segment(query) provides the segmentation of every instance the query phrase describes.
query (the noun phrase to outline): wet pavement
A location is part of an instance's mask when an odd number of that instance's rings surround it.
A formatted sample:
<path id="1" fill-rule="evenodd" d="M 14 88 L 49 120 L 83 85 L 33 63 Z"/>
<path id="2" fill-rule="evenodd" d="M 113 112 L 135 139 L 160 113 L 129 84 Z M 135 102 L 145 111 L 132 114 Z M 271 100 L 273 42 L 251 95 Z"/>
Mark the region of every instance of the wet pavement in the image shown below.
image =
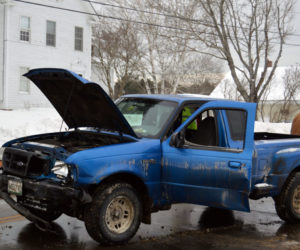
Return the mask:
<path id="1" fill-rule="evenodd" d="M 269 198 L 251 202 L 252 213 L 235 212 L 193 205 L 181 204 L 173 205 L 171 210 L 152 214 L 152 224 L 148 225 L 142 224 L 136 235 L 128 244 L 121 246 L 109 247 L 100 245 L 89 237 L 85 229 L 84 223 L 76 219 L 66 216 L 60 217 L 55 223 L 55 233 L 43 232 L 38 229 L 31 223 L 16 213 L 0 199 L 0 249 L 70 249 L 74 250 L 81 249 L 90 249 L 94 250 L 109 249 L 136 250 L 159 249 L 174 250 L 187 249 L 191 250 L 198 249 L 300 249 L 300 225 L 289 225 L 280 220 L 275 211 L 273 200 Z"/>

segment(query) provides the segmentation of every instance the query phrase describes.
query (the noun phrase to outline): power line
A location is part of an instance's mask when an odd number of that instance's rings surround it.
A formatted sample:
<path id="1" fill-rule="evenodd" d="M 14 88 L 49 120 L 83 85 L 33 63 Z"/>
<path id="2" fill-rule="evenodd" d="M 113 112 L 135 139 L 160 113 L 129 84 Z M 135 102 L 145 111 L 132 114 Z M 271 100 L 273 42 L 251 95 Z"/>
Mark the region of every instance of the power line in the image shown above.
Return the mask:
<path id="1" fill-rule="evenodd" d="M 83 1 L 92 3 L 100 5 L 105 6 L 122 9 L 148 14 L 161 16 L 178 19 L 182 20 L 195 22 L 203 24 L 209 26 L 214 26 L 210 23 L 209 23 L 202 21 L 198 19 L 192 19 L 184 17 L 173 15 L 165 13 L 162 13 L 150 11 L 138 9 L 135 8 L 118 5 L 106 3 L 98 1 L 92 0 L 81 0 Z M 300 34 L 290 34 L 290 36 L 293 36 L 300 37 Z M 226 24 L 225 27 L 230 27 L 235 28 L 235 26 Z M 272 33 L 277 34 L 277 32 L 275 31 L 269 31 L 269 33 Z M 264 32 L 264 30 L 259 30 L 260 32 Z M 236 28 L 240 28 L 240 29 L 242 28 L 238 27 Z M 244 29 L 248 29 L 250 28 L 246 28 Z M 219 24 L 218 24 L 219 26 L 221 25 Z"/>
<path id="2" fill-rule="evenodd" d="M 177 30 L 184 31 L 192 32 L 192 31 L 187 29 L 169 26 L 156 24 L 152 23 L 143 22 L 141 21 L 133 20 L 117 17 L 106 15 L 99 14 L 97 13 L 93 13 L 82 11 L 53 6 L 39 3 L 34 3 L 29 1 L 19 0 L 14 0 L 12 1 L 21 2 L 27 4 L 28 4 L 56 9 L 60 10 L 73 12 L 76 13 L 89 15 L 94 16 L 121 21 L 130 22 L 145 25 L 157 27 L 162 28 Z"/>
<path id="3" fill-rule="evenodd" d="M 34 3 L 29 1 L 21 0 L 14 0 L 12 1 L 21 2 L 27 4 L 39 6 L 44 7 L 66 11 L 82 14 L 83 14 L 100 17 L 115 20 L 129 22 L 138 24 L 143 25 L 151 26 L 160 28 L 176 30 L 188 32 L 194 32 L 191 30 L 170 26 L 163 25 L 145 22 L 134 20 L 117 17 L 95 13 L 93 13 L 82 11 L 71 9 L 54 6 L 38 3 Z M 286 43 L 283 45 L 290 46 L 300 47 L 300 44 Z M 274 42 L 269 42 L 272 44 L 276 44 L 280 45 L 280 43 Z M 205 33 L 204 34 L 210 35 L 212 34 Z"/>
<path id="4" fill-rule="evenodd" d="M 89 3 L 95 14 L 97 14 L 97 12 L 94 6 L 91 2 L 90 0 Z M 99 15 L 98 17 L 99 21 L 100 21 Z"/>
<path id="5" fill-rule="evenodd" d="M 186 18 L 164 13 L 155 12 L 151 11 L 142 10 L 130 7 L 120 6 L 122 5 L 117 5 L 106 3 L 101 2 L 92 0 L 81 0 L 87 2 L 88 2 L 105 6 L 117 8 L 124 9 L 137 12 L 145 13 L 149 14 L 162 16 L 167 17 L 175 18 L 184 20 L 197 21 L 197 22 L 200 20 Z"/>

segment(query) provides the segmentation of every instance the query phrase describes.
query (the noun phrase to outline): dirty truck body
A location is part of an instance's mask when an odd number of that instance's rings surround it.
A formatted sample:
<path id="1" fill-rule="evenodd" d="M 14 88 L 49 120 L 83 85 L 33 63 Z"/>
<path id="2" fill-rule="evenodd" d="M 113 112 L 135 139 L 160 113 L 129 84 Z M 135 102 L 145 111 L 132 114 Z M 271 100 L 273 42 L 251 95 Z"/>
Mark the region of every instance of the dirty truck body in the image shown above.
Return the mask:
<path id="1" fill-rule="evenodd" d="M 295 136 L 269 133 L 254 133 L 256 104 L 196 97 L 189 95 L 132 95 L 121 97 L 115 105 L 98 84 L 91 83 L 68 70 L 56 69 L 35 69 L 26 74 L 48 98 L 69 127 L 69 131 L 30 136 L 13 140 L 4 144 L 1 150 L 3 168 L 0 177 L 0 194 L 11 206 L 42 229 L 51 229 L 51 222 L 64 213 L 84 221 L 89 235 L 97 241 L 107 243 L 121 243 L 129 240 L 136 232 L 141 222 L 151 223 L 151 212 L 167 209 L 174 203 L 189 203 L 250 212 L 249 199 L 257 199 L 270 196 L 274 198 L 277 213 L 282 219 L 292 223 L 300 221 L 300 139 Z"/>

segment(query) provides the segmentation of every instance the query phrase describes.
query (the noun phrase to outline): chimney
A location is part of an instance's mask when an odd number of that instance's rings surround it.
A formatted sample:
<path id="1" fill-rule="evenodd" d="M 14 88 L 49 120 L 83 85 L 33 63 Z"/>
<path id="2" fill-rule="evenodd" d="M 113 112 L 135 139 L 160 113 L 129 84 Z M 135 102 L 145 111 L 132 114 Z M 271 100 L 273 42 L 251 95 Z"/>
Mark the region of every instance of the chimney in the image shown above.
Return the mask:
<path id="1" fill-rule="evenodd" d="M 267 67 L 270 68 L 272 67 L 272 61 L 267 59 Z"/>

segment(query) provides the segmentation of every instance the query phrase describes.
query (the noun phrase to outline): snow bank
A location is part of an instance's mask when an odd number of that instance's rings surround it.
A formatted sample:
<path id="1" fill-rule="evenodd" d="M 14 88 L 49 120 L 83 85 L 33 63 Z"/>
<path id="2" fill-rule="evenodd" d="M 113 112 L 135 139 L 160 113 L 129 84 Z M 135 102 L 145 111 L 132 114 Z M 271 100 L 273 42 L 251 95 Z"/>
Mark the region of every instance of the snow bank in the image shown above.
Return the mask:
<path id="1" fill-rule="evenodd" d="M 275 133 L 290 134 L 291 124 L 292 123 L 275 123 L 259 122 L 255 122 L 255 132 L 268 132 Z"/>
<path id="2" fill-rule="evenodd" d="M 54 108 L 33 108 L 29 109 L 24 109 L 20 110 L 6 111 L 0 110 L 0 145 L 9 140 L 20 137 L 30 135 L 42 133 L 59 131 L 62 121 L 60 116 Z M 64 124 L 63 129 L 67 128 Z"/>
<path id="3" fill-rule="evenodd" d="M 0 145 L 9 140 L 20 137 L 30 135 L 50 132 L 54 132 L 59 131 L 61 124 L 62 120 L 59 115 L 54 108 L 31 108 L 33 109 L 16 110 L 10 111 L 6 111 L 0 110 Z M 289 134 L 291 125 L 290 123 L 271 123 L 255 122 L 255 132 L 267 132 L 282 133 Z M 63 129 L 64 130 L 67 128 L 64 124 Z"/>

